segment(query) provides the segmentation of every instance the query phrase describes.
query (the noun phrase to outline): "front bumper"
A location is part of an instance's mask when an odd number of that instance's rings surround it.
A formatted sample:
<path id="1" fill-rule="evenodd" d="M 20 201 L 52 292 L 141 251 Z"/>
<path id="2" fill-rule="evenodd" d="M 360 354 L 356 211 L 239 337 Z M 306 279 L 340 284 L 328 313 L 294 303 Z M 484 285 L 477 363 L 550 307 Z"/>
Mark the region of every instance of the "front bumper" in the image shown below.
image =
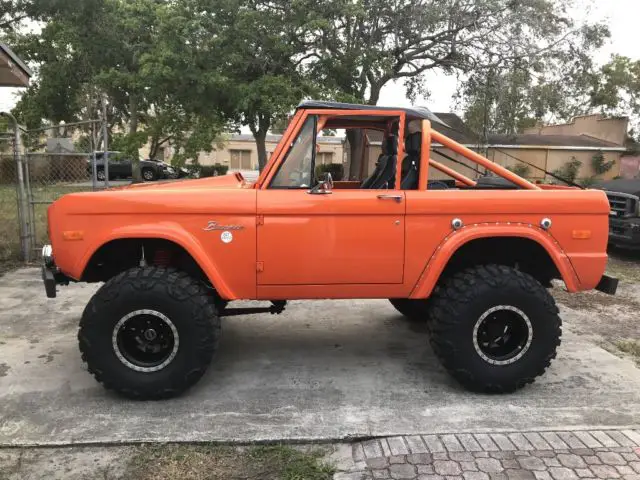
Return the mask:
<path id="1" fill-rule="evenodd" d="M 55 298 L 57 295 L 57 285 L 69 285 L 70 278 L 62 273 L 55 264 L 53 256 L 53 248 L 49 245 L 45 245 L 42 250 L 42 254 L 43 264 L 41 268 L 41 272 L 46 294 L 48 298 Z"/>
<path id="2" fill-rule="evenodd" d="M 631 218 L 610 218 L 609 223 L 609 244 L 627 248 L 640 248 L 640 217 L 633 217 Z"/>

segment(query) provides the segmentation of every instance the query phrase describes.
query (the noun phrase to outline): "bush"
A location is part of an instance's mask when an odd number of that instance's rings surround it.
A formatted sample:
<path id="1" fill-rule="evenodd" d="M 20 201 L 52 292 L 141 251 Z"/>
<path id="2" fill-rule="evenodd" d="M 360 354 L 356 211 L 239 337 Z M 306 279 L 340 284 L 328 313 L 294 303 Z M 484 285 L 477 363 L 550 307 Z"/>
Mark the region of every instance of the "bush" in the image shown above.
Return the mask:
<path id="1" fill-rule="evenodd" d="M 334 181 L 339 181 L 343 179 L 344 173 L 344 168 L 342 164 L 334 163 L 329 164 L 325 164 L 316 166 L 315 173 L 316 179 L 323 179 L 326 173 L 330 173 Z"/>
<path id="2" fill-rule="evenodd" d="M 579 181 L 579 184 L 587 189 L 597 183 L 598 180 L 596 176 L 590 176 L 592 177 L 587 177 Z"/>
<path id="3" fill-rule="evenodd" d="M 615 163 L 615 159 L 607 162 L 604 160 L 604 156 L 602 152 L 597 152 L 592 158 L 592 167 L 594 171 L 596 176 L 603 174 L 611 170 Z"/>
<path id="4" fill-rule="evenodd" d="M 523 178 L 527 178 L 530 174 L 530 166 L 525 164 L 514 164 L 516 165 L 505 167 L 509 170 L 515 174 Z"/>
<path id="5" fill-rule="evenodd" d="M 209 177 L 226 175 L 228 171 L 229 167 L 227 165 L 217 164 L 212 165 L 208 165 L 204 166 L 198 165 L 193 166 L 192 170 L 199 172 L 200 177 Z"/>
<path id="6" fill-rule="evenodd" d="M 579 170 L 583 163 L 572 156 L 570 161 L 566 163 L 561 167 L 552 172 L 556 176 L 568 181 L 568 182 L 575 183 Z"/>

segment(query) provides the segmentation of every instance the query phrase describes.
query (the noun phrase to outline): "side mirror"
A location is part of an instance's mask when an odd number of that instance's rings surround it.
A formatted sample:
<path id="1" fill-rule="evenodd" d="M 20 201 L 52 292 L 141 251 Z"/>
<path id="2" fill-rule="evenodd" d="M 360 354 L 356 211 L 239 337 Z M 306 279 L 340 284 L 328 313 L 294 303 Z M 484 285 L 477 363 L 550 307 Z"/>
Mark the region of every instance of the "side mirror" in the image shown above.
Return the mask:
<path id="1" fill-rule="evenodd" d="M 322 180 L 315 186 L 306 193 L 313 194 L 331 194 L 333 186 L 333 180 L 331 174 L 327 172 L 324 179 Z"/>

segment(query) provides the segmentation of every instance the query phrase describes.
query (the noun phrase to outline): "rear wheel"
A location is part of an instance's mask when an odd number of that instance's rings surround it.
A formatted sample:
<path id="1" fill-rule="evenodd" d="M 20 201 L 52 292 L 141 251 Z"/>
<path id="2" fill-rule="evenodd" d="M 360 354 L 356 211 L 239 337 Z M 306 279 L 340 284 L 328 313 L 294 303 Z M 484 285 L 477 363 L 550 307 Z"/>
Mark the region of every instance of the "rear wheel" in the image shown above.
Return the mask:
<path id="1" fill-rule="evenodd" d="M 428 299 L 389 299 L 390 302 L 399 313 L 411 320 L 422 321 L 427 321 L 429 316 L 429 308 Z"/>
<path id="2" fill-rule="evenodd" d="M 98 181 L 105 181 L 106 177 L 104 169 L 98 169 L 96 173 L 96 177 Z"/>
<path id="3" fill-rule="evenodd" d="M 217 347 L 220 331 L 220 322 L 211 296 L 200 283 L 181 271 L 159 267 L 130 269 L 111 279 L 102 286 L 90 301 L 83 313 L 78 334 L 80 350 L 89 370 L 106 388 L 135 399 L 158 399 L 176 396 L 197 382 L 205 372 Z"/>
<path id="4" fill-rule="evenodd" d="M 449 278 L 433 293 L 431 307 L 430 340 L 435 353 L 449 373 L 468 389 L 483 392 L 512 392 L 534 381 L 536 377 L 542 374 L 555 356 L 561 335 L 561 321 L 553 298 L 533 277 L 509 267 L 496 265 L 474 267 L 458 273 Z"/>

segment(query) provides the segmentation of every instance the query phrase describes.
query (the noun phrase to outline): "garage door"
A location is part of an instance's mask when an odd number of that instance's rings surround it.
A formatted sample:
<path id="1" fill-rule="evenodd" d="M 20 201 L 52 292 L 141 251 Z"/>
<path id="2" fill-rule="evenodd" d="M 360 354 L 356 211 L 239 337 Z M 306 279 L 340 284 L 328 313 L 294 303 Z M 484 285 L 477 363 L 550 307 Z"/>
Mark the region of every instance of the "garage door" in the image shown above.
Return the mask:
<path id="1" fill-rule="evenodd" d="M 251 159 L 251 150 L 230 150 L 230 169 L 235 170 L 253 170 Z"/>

